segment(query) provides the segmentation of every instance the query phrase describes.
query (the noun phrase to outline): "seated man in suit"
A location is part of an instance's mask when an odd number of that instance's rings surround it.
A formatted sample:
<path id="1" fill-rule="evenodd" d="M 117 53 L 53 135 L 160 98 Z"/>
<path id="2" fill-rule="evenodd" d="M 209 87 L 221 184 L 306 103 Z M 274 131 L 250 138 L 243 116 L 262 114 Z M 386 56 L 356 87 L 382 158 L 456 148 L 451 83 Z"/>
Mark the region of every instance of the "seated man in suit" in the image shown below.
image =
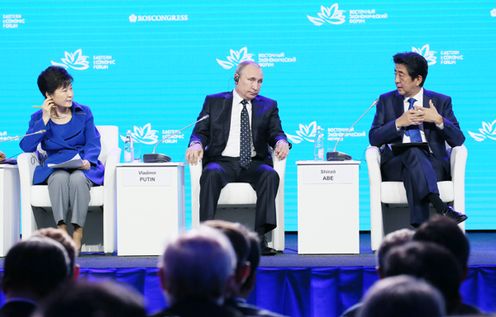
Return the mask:
<path id="1" fill-rule="evenodd" d="M 204 167 L 200 181 L 200 221 L 213 220 L 221 190 L 228 182 L 249 182 L 257 194 L 257 200 L 255 220 L 255 230 L 262 240 L 262 255 L 274 255 L 275 251 L 267 246 L 264 234 L 273 230 L 276 226 L 275 199 L 279 184 L 279 177 L 272 167 L 273 163 L 269 150 L 269 146 L 273 148 L 276 156 L 280 159 L 285 159 L 288 154 L 290 146 L 283 131 L 276 101 L 258 95 L 263 81 L 263 73 L 259 65 L 252 61 L 245 61 L 239 64 L 234 75 L 235 89 L 231 92 L 226 92 L 207 96 L 200 113 L 199 118 L 209 115 L 207 119 L 197 123 L 191 136 L 186 158 L 190 164 L 195 164 L 201 159 Z"/>
<path id="2" fill-rule="evenodd" d="M 465 139 L 452 109 L 451 97 L 423 89 L 428 70 L 428 64 L 424 57 L 414 52 L 406 52 L 394 55 L 396 90 L 384 94 L 379 97 L 375 116 L 369 134 L 370 144 L 381 148 L 381 169 L 383 180 L 388 181 L 403 181 L 407 196 L 410 213 L 410 222 L 412 226 L 417 227 L 429 218 L 429 203 L 431 203 L 437 212 L 451 218 L 459 223 L 466 220 L 467 216 L 454 210 L 440 199 L 437 181 L 450 179 L 450 162 L 446 150 L 446 142 L 452 147 L 462 145 Z M 428 151 L 418 147 L 410 147 L 395 155 L 391 148 L 391 144 L 398 143 L 419 143 L 428 142 Z"/>

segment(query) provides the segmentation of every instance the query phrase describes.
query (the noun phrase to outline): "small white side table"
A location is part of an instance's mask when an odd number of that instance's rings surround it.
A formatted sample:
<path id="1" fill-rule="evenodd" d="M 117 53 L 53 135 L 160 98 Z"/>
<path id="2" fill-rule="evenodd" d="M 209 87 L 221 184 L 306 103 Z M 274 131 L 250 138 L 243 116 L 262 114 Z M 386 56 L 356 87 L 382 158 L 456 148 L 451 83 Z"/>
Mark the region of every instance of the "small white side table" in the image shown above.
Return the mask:
<path id="1" fill-rule="evenodd" d="M 297 161 L 298 205 L 298 254 L 359 254 L 359 161 Z"/>
<path id="2" fill-rule="evenodd" d="M 116 175 L 117 187 L 117 255 L 162 255 L 167 238 L 178 234 L 185 226 L 184 175 L 184 163 L 126 163 L 117 165 Z"/>

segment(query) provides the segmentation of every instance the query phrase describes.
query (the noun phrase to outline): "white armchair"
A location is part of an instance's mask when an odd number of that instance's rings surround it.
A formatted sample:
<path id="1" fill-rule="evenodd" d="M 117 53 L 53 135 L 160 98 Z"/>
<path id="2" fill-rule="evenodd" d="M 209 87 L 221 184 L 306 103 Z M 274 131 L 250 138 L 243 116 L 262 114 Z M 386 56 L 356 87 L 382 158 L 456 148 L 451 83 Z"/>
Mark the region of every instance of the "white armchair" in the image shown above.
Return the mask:
<path id="1" fill-rule="evenodd" d="M 280 180 L 278 190 L 276 197 L 276 216 L 277 226 L 272 232 L 272 239 L 269 238 L 269 245 L 275 249 L 280 251 L 284 250 L 285 243 L 284 228 L 284 182 L 285 178 L 286 159 L 280 160 L 273 155 L 274 170 L 278 173 Z M 249 183 L 229 183 L 222 189 L 217 206 L 230 205 L 256 205 L 256 193 Z M 191 181 L 191 199 L 192 221 L 193 228 L 198 226 L 200 222 L 199 207 L 200 179 L 202 172 L 202 165 L 200 161 L 197 165 L 189 165 Z"/>
<path id="2" fill-rule="evenodd" d="M 104 252 L 109 253 L 116 251 L 116 196 L 115 169 L 120 160 L 119 135 L 117 126 L 96 126 L 101 136 L 101 151 L 99 159 L 105 166 L 104 185 L 92 187 L 90 191 L 91 196 L 89 206 L 92 207 L 103 206 L 103 246 Z M 18 158 L 18 164 L 20 177 L 21 197 L 21 223 L 22 227 L 21 231 L 23 239 L 27 238 L 38 228 L 35 219 L 32 207 L 50 207 L 51 205 L 47 185 L 33 185 L 33 175 L 35 167 L 39 164 L 36 153 L 23 153 Z"/>
<path id="3" fill-rule="evenodd" d="M 370 217 L 371 239 L 371 246 L 372 250 L 377 250 L 380 245 L 385 234 L 384 227 L 384 218 L 385 210 L 393 205 L 407 205 L 406 191 L 402 182 L 382 181 L 380 166 L 380 152 L 378 147 L 370 146 L 366 151 L 366 159 L 368 168 L 370 187 Z M 440 193 L 440 197 L 443 202 L 452 202 L 455 210 L 465 212 L 465 174 L 467 155 L 467 148 L 463 145 L 447 149 L 450 154 L 451 173 L 452 181 L 442 181 L 438 182 L 438 186 Z M 464 230 L 464 222 L 459 225 Z"/>

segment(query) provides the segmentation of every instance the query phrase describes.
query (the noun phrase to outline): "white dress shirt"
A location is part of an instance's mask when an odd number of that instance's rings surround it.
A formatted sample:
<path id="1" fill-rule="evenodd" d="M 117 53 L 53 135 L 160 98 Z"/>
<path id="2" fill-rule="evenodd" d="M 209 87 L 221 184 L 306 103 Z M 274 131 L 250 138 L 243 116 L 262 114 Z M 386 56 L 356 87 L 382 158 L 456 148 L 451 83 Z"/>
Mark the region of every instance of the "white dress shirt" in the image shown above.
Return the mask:
<path id="1" fill-rule="evenodd" d="M 419 92 L 415 95 L 411 97 L 405 97 L 403 102 L 404 104 L 404 112 L 408 111 L 409 107 L 409 104 L 408 99 L 412 98 L 416 99 L 415 104 L 414 102 L 414 107 L 417 106 L 423 107 L 423 88 L 421 88 Z M 426 139 L 425 134 L 423 128 L 423 124 L 420 124 L 419 127 L 422 140 L 422 142 L 426 142 Z M 410 143 L 411 141 L 409 136 L 405 133 L 403 136 L 403 143 Z"/>
<path id="2" fill-rule="evenodd" d="M 233 99 L 231 115 L 231 121 L 228 139 L 226 146 L 222 153 L 222 156 L 231 157 L 240 157 L 240 130 L 241 112 L 243 108 L 241 101 L 243 100 L 236 91 L 234 88 L 233 93 Z M 252 105 L 250 100 L 246 106 L 248 113 L 249 117 L 251 141 L 251 155 L 253 158 L 256 154 L 253 143 L 253 136 L 251 131 L 252 127 Z"/>

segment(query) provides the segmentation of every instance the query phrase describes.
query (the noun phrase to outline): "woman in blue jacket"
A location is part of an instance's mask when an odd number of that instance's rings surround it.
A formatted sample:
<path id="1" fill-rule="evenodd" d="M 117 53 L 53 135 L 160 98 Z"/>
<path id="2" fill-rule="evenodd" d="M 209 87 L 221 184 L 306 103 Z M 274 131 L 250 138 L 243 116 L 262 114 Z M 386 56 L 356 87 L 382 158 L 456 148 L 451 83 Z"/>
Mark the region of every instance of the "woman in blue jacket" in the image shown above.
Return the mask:
<path id="1" fill-rule="evenodd" d="M 67 223 L 71 223 L 74 227 L 73 238 L 79 251 L 90 198 L 90 186 L 103 185 L 104 167 L 98 159 L 101 149 L 100 136 L 94 124 L 93 116 L 89 108 L 73 101 L 72 77 L 64 68 L 56 66 L 50 66 L 38 76 L 38 87 L 45 99 L 42 109 L 32 114 L 27 134 L 45 130 L 45 132 L 26 136 L 21 140 L 20 146 L 24 152 L 35 152 L 40 144 L 47 156 L 34 171 L 33 184 L 47 184 L 54 217 L 58 227 L 67 231 Z M 79 155 L 82 161 L 79 167 L 72 169 L 49 168 L 47 164 L 56 164 L 65 162 Z M 71 218 L 67 219 L 69 209 L 73 211 Z"/>

